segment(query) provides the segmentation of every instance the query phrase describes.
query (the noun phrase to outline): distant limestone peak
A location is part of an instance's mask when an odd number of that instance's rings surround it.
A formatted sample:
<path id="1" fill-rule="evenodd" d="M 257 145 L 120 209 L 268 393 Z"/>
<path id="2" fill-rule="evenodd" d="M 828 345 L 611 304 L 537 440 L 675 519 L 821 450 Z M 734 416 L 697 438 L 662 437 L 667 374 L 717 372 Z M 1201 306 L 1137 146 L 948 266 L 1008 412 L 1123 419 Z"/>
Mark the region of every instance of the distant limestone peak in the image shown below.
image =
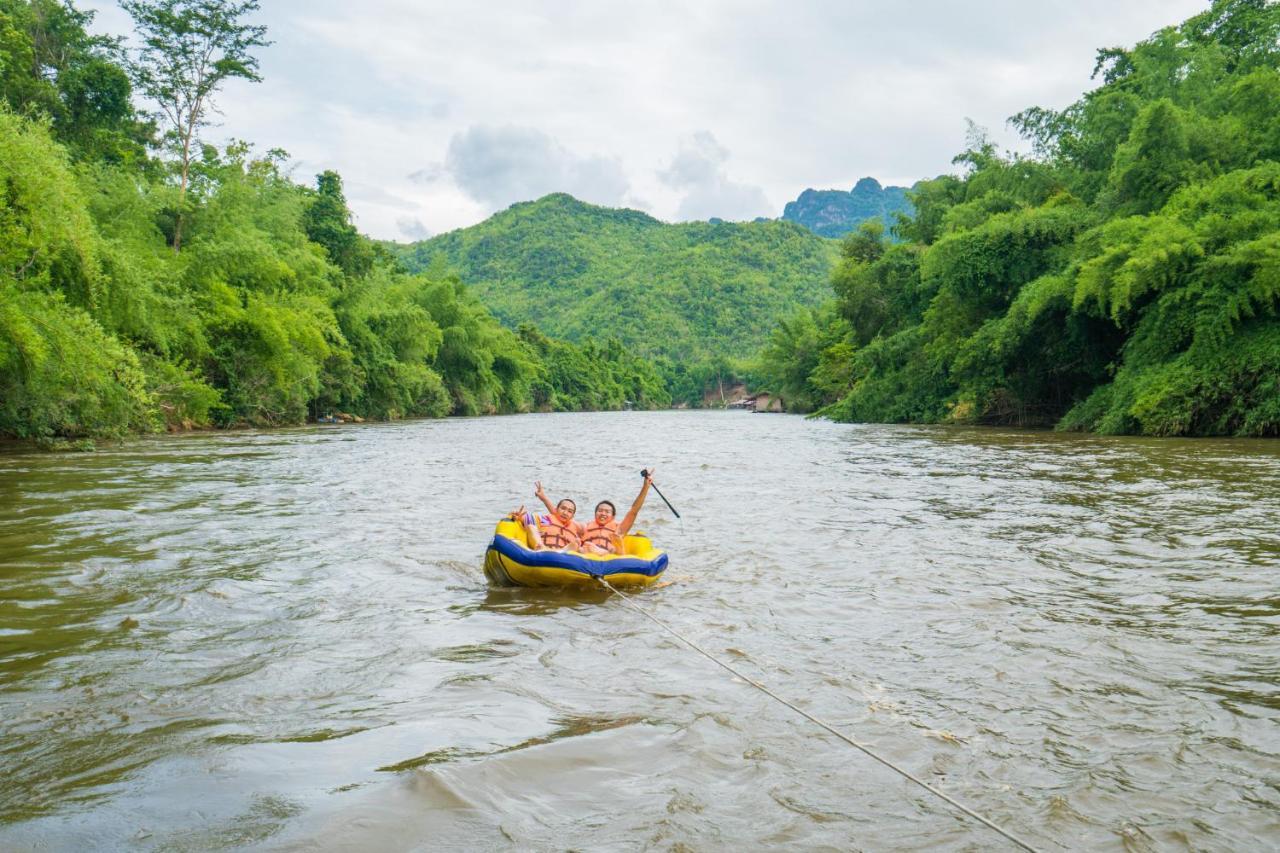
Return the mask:
<path id="1" fill-rule="evenodd" d="M 805 189 L 796 200 L 785 205 L 782 219 L 797 223 L 824 237 L 841 237 L 857 228 L 862 222 L 872 218 L 881 218 L 887 230 L 895 223 L 894 213 L 910 214 L 913 210 L 905 195 L 909 188 L 897 186 L 884 187 L 874 177 L 862 177 L 850 191 Z"/>

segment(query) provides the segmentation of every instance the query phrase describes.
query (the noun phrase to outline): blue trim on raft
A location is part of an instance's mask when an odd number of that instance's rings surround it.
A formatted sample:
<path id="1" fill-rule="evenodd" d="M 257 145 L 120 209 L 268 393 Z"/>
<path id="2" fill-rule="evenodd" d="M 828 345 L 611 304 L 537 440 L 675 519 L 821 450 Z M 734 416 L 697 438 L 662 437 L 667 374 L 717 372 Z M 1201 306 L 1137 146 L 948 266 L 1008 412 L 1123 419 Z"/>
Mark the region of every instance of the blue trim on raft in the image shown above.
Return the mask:
<path id="1" fill-rule="evenodd" d="M 664 552 L 653 560 L 644 560 L 634 557 L 621 556 L 610 559 L 595 559 L 578 554 L 547 550 L 531 550 L 504 536 L 495 535 L 489 547 L 504 556 L 525 566 L 565 569 L 593 577 L 607 577 L 613 574 L 638 574 L 651 577 L 659 574 L 667 568 L 668 556 Z"/>

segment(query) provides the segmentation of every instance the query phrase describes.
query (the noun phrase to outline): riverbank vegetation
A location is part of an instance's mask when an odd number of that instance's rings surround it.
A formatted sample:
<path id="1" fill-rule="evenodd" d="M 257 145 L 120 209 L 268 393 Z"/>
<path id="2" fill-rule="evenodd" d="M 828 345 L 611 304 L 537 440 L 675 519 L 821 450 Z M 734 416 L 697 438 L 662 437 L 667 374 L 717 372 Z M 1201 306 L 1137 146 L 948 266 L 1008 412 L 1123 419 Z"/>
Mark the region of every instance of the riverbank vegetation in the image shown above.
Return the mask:
<path id="1" fill-rule="evenodd" d="M 795 312 L 778 324 L 761 356 L 762 382 L 797 407 L 846 421 L 1052 425 L 1060 429 L 1157 435 L 1280 435 L 1280 85 L 1280 6 L 1260 0 L 1216 0 L 1209 10 L 1127 49 L 1100 49 L 1095 72 L 1100 85 L 1063 110 L 1032 107 L 1010 120 L 1035 147 L 1032 156 L 1002 154 L 977 130 L 956 160 L 965 173 L 920 183 L 911 194 L 916 213 L 898 220 L 895 243 L 872 221 L 844 240 L 829 305 Z"/>
<path id="2" fill-rule="evenodd" d="M 561 194 L 515 205 L 480 224 L 407 247 L 373 242 L 356 231 L 338 173 L 295 181 L 285 152 L 200 142 L 220 81 L 259 79 L 253 52 L 269 43 L 267 32 L 249 22 L 257 0 L 126 0 L 143 45 L 135 51 L 87 31 L 92 17 L 63 0 L 0 0 L 0 436 L 81 438 L 174 428 L 288 424 L 340 413 L 370 418 L 704 404 L 708 391 L 746 382 L 782 397 L 790 408 L 849 421 L 978 423 L 1154 435 L 1280 435 L 1280 6 L 1261 0 L 1215 0 L 1207 11 L 1129 48 L 1098 51 L 1097 87 L 1063 110 L 1030 107 L 1011 120 L 1033 146 L 1029 155 L 1001 153 L 977 127 L 956 162 L 961 173 L 918 182 L 890 232 L 874 218 L 837 244 L 788 221 L 664 223 L 640 212 L 595 207 Z"/>
<path id="3" fill-rule="evenodd" d="M 136 0 L 125 5 L 148 37 L 146 51 L 130 57 L 117 41 L 88 34 L 91 15 L 58 0 L 0 0 L 0 434 L 24 438 L 102 436 L 183 427 L 289 424 L 339 411 L 368 418 L 668 406 L 671 398 L 654 367 L 615 340 L 554 341 L 529 324 L 508 330 L 447 270 L 413 273 L 354 228 L 338 174 L 325 172 L 312 187 L 292 180 L 283 151 L 259 153 L 240 141 L 218 149 L 196 138 L 214 90 L 190 91 L 201 103 L 183 102 L 180 59 L 200 56 L 190 41 L 204 39 L 219 74 L 258 79 L 249 49 L 265 43 L 265 32 L 243 22 L 258 4 L 223 0 Z M 168 105 L 153 118 L 134 105 L 135 83 Z"/>

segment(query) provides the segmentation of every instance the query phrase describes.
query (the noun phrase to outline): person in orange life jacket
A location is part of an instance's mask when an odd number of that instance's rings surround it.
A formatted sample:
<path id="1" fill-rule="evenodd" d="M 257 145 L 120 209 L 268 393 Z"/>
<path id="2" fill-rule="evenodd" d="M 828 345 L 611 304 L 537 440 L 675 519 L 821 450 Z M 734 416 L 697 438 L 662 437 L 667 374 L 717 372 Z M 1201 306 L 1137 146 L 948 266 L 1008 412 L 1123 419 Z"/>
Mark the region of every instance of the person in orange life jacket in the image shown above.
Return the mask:
<path id="1" fill-rule="evenodd" d="M 532 546 L 533 550 L 565 550 L 578 547 L 577 539 L 572 540 L 572 545 L 559 548 L 550 548 L 544 541 L 541 520 L 526 510 L 526 506 L 522 505 L 509 515 L 511 519 L 521 524 L 527 533 Z"/>
<path id="2" fill-rule="evenodd" d="M 535 494 L 547 508 L 550 514 L 537 520 L 540 545 L 545 548 L 560 550 L 575 549 L 579 547 L 583 526 L 572 519 L 576 511 L 576 503 L 568 498 L 564 498 L 554 505 L 549 500 L 540 482 L 535 482 Z"/>
<path id="3" fill-rule="evenodd" d="M 642 488 L 625 517 L 620 522 L 615 519 L 616 509 L 611 501 L 602 501 L 596 506 L 593 520 L 587 523 L 581 535 L 581 550 L 585 553 L 622 553 L 622 539 L 630 530 L 653 482 L 653 470 L 649 469 L 646 474 Z"/>

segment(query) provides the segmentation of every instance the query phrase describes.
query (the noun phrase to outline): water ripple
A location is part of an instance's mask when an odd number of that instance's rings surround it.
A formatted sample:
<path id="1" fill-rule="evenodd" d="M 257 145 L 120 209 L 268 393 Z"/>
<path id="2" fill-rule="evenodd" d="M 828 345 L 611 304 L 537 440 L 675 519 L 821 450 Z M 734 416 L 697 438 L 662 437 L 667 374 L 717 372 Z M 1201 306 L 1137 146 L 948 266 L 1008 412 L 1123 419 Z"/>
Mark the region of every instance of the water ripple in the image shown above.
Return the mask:
<path id="1" fill-rule="evenodd" d="M 684 518 L 649 503 L 639 524 L 672 553 L 671 585 L 636 597 L 659 618 L 944 789 L 1049 849 L 1260 849 L 1280 838 L 1280 526 L 1280 449 L 1274 442 L 1145 440 L 965 429 L 851 426 L 747 414 L 666 412 L 531 416 L 145 438 L 82 456 L 0 451 L 0 847 L 161 849 L 618 848 L 988 849 L 995 839 L 697 656 L 603 594 L 487 589 L 477 567 L 496 516 L 529 498 L 534 479 L 586 506 L 602 498 L 628 503 L 647 464 Z"/>

